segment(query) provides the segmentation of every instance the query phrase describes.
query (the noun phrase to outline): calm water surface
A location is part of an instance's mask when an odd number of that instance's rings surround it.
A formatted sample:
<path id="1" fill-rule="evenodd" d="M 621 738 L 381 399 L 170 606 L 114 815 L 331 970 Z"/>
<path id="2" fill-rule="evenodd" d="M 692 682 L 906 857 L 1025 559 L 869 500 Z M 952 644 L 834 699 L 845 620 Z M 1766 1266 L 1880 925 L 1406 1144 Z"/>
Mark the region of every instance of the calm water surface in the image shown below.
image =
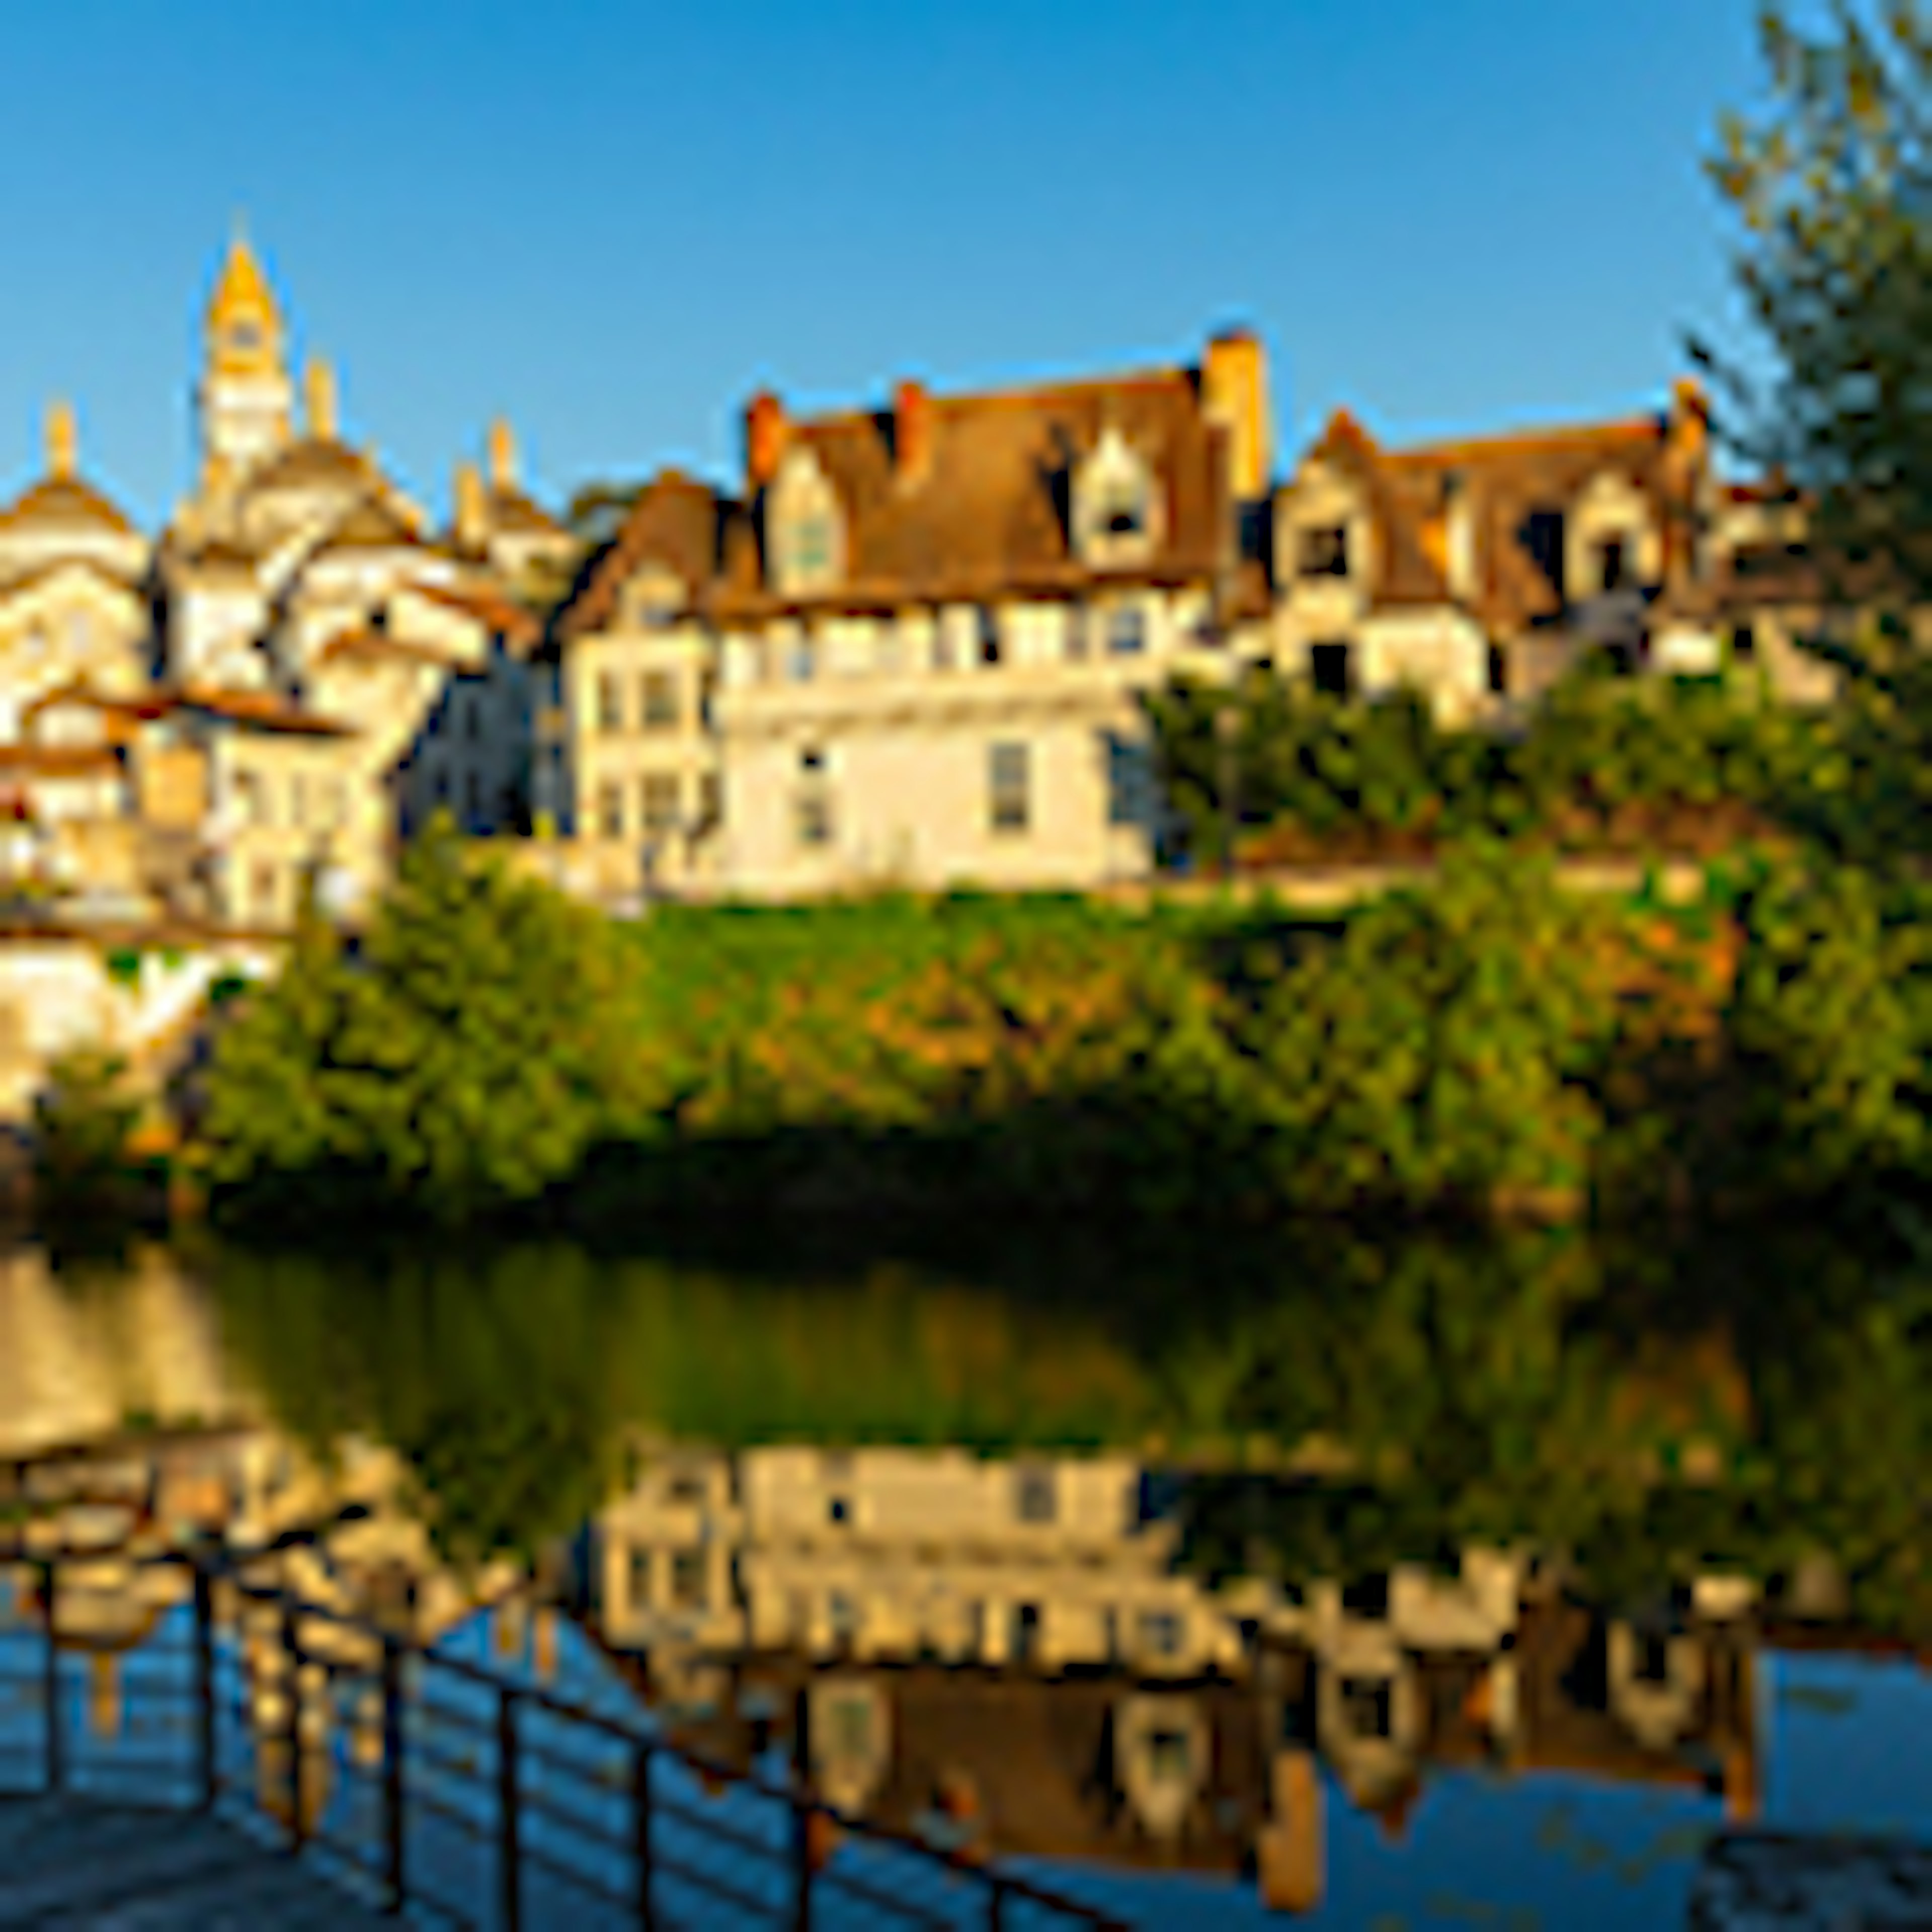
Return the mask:
<path id="1" fill-rule="evenodd" d="M 294 1510 L 380 1471 L 393 1535 L 338 1570 L 351 1594 L 406 1592 L 448 1645 L 535 1670 L 741 1765 L 787 1755 L 808 1709 L 813 1773 L 838 1802 L 901 1826 L 985 1847 L 1150 1926 L 1279 1924 L 1268 1899 L 1336 1927 L 1679 1924 L 1708 1840 L 1726 1827 L 1932 1832 L 1932 1264 L 1810 1231 L 1609 1247 L 1570 1234 L 1373 1242 L 1328 1230 L 1256 1246 L 1204 1234 L 1124 1251 L 1092 1238 L 976 1230 L 972 1238 L 749 1240 L 640 1255 L 562 1246 L 276 1255 L 205 1244 L 82 1259 L 24 1248 L 0 1262 L 0 1448 L 16 1456 L 129 1432 L 239 1458 L 213 1508 Z M 538 1657 L 527 1628 L 467 1608 L 489 1580 L 526 1570 L 568 1612 L 552 1654 Z"/>

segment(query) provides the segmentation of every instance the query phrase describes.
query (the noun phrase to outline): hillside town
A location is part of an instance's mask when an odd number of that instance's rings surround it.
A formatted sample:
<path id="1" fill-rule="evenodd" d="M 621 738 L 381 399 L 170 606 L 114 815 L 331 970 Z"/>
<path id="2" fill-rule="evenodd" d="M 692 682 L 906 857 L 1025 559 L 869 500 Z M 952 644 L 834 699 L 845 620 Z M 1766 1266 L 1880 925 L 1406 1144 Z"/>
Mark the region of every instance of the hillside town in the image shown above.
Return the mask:
<path id="1" fill-rule="evenodd" d="M 779 900 L 874 886 L 1088 888 L 1148 876 L 1172 829 L 1142 698 L 1178 673 L 1213 681 L 1256 666 L 1340 694 L 1418 689 L 1444 725 L 1507 728 L 1563 671 L 1594 652 L 1635 674 L 1752 664 L 1793 701 L 1828 695 L 1831 674 L 1792 639 L 1829 614 L 1790 493 L 1720 477 L 1704 392 L 1680 381 L 1654 414 L 1466 441 L 1387 448 L 1344 411 L 1285 467 L 1276 459 L 1266 349 L 1246 330 L 1214 334 L 1191 362 L 977 393 L 900 381 L 888 397 L 811 416 L 762 392 L 744 408 L 742 470 L 731 490 L 668 470 L 640 486 L 610 541 L 591 546 L 526 488 L 506 423 L 454 468 L 443 526 L 345 431 L 334 372 L 320 360 L 292 372 L 289 308 L 248 242 L 234 240 L 206 301 L 194 486 L 152 537 L 93 483 L 70 406 L 49 407 L 41 474 L 0 510 L 1 886 L 17 920 L 271 935 L 289 929 L 308 889 L 350 921 L 389 878 L 400 847 L 439 812 L 516 866 L 614 911 L 656 896 Z"/>

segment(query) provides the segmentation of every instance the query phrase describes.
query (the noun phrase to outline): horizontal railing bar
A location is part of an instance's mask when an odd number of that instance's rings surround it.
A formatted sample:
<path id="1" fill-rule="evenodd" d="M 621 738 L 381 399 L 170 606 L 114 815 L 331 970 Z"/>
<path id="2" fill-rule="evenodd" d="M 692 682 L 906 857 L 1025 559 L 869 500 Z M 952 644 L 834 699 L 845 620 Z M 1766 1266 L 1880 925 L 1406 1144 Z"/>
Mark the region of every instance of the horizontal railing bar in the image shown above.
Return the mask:
<path id="1" fill-rule="evenodd" d="M 603 1884 L 585 1872 L 570 1866 L 545 1850 L 525 1840 L 519 1840 L 518 1858 L 621 1910 L 628 1909 L 633 1903 L 634 1894 L 628 1891 L 621 1892 Z"/>
<path id="2" fill-rule="evenodd" d="M 654 1848 L 652 1860 L 653 1874 L 665 1874 L 730 1900 L 745 1909 L 773 1916 L 782 1924 L 791 1916 L 787 1907 L 754 1898 L 714 1874 L 688 1864 L 683 1861 Z"/>
<path id="3" fill-rule="evenodd" d="M 499 1822 L 491 1818 L 476 1819 L 439 1796 L 419 1780 L 410 1780 L 405 1785 L 406 1797 L 410 1803 L 419 1803 L 431 1814 L 440 1816 L 475 1838 L 481 1840 L 492 1837 L 500 1828 Z"/>
<path id="4" fill-rule="evenodd" d="M 701 1832 L 712 1833 L 748 1851 L 788 1862 L 792 1855 L 790 1844 L 775 1846 L 756 1840 L 735 1825 L 727 1822 L 714 1814 L 686 1804 L 678 1799 L 653 1792 L 652 1812 L 688 1823 Z"/>
<path id="5" fill-rule="evenodd" d="M 929 1925 L 950 1926 L 951 1920 L 938 1916 L 938 1907 L 883 1892 L 871 1877 L 862 1877 L 850 1870 L 838 1869 L 829 1862 L 815 1876 L 819 1886 L 838 1887 L 882 1908 Z M 965 1886 L 963 1891 L 967 1896 L 990 1892 L 994 1882 L 988 1875 L 979 1886 Z"/>
<path id="6" fill-rule="evenodd" d="M 630 1830 L 620 1834 L 604 1832 L 567 1807 L 559 1804 L 553 1796 L 526 1786 L 519 1791 L 519 1801 L 600 1847 L 627 1854 L 632 1848 L 634 1840 Z"/>
<path id="7" fill-rule="evenodd" d="M 520 1734 L 519 1755 L 541 1762 L 582 1783 L 595 1786 L 601 1781 L 601 1768 L 569 1756 Z M 616 1762 L 628 1780 L 628 1766 L 633 1751 L 627 1750 Z"/>

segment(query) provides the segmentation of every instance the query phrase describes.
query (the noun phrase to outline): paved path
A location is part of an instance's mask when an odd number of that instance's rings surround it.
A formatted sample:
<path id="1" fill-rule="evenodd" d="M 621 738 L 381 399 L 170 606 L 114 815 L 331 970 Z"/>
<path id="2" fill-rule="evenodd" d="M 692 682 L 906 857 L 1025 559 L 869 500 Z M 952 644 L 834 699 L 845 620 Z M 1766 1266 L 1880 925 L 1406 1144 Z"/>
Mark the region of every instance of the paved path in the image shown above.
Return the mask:
<path id="1" fill-rule="evenodd" d="M 70 1932 L 243 1932 L 243 1928 L 290 1928 L 290 1932 L 373 1932 L 378 1925 L 393 1926 L 324 1877 L 213 1819 L 194 1813 L 93 1804 L 79 1798 L 0 1798 L 0 1928 L 32 1927 Z"/>

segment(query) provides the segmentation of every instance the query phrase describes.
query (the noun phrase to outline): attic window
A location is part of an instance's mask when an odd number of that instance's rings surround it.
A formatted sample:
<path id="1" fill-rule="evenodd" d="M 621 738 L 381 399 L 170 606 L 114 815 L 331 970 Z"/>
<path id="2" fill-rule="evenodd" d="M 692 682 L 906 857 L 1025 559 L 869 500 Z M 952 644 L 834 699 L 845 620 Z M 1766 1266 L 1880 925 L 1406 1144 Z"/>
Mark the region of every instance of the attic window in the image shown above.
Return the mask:
<path id="1" fill-rule="evenodd" d="M 1299 574 L 1306 579 L 1326 577 L 1345 578 L 1348 574 L 1348 532 L 1346 526 L 1330 526 L 1306 530 L 1300 533 Z"/>

